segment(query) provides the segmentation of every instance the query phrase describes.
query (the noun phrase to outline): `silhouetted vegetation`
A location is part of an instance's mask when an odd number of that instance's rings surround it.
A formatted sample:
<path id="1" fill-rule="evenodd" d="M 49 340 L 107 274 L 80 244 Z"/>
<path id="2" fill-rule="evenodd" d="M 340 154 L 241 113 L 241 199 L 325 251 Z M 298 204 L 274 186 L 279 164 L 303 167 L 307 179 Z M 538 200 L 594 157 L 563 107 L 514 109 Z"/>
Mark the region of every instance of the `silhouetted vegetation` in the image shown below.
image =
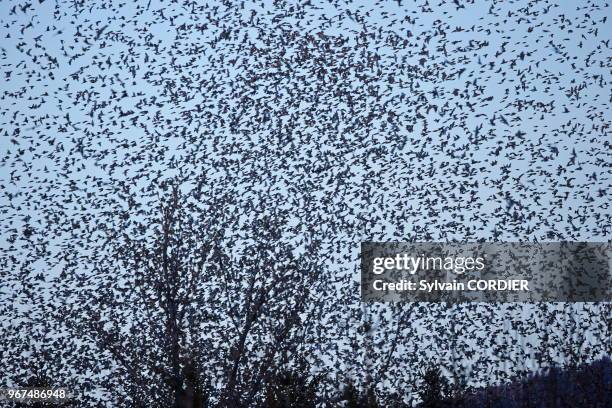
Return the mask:
<path id="1" fill-rule="evenodd" d="M 424 408 L 444 408 L 452 406 L 453 398 L 451 390 L 451 386 L 447 380 L 442 374 L 440 368 L 436 367 L 432 367 L 425 371 L 422 377 L 421 383 L 418 389 L 418 394 L 422 402 L 421 405 Z"/>
<path id="2" fill-rule="evenodd" d="M 305 408 L 315 406 L 318 401 L 317 392 L 320 380 L 304 372 L 299 372 L 283 371 L 270 376 L 266 385 L 265 400 L 265 406 L 269 408 L 282 408 L 286 407 Z"/>
<path id="3" fill-rule="evenodd" d="M 276 0 L 272 1 L 184 0 L 5 0 L 0 15 L 0 135 L 0 386 L 53 385 L 75 392 L 74 406 L 110 408 L 453 407 L 519 408 L 560 406 L 598 407 L 610 399 L 609 367 L 612 303 L 367 303 L 360 297 L 358 248 L 361 242 L 525 242 L 610 240 L 610 94 L 610 5 L 603 1 L 417 1 Z M 511 261 L 521 268 L 524 258 Z"/>
<path id="4" fill-rule="evenodd" d="M 472 391 L 465 394 L 468 406 L 477 408 L 491 407 L 495 408 L 554 407 L 579 407 L 602 408 L 608 407 L 612 397 L 612 362 L 608 357 L 595 362 L 578 366 L 572 365 L 563 368 L 553 367 L 542 372 L 508 384 Z"/>

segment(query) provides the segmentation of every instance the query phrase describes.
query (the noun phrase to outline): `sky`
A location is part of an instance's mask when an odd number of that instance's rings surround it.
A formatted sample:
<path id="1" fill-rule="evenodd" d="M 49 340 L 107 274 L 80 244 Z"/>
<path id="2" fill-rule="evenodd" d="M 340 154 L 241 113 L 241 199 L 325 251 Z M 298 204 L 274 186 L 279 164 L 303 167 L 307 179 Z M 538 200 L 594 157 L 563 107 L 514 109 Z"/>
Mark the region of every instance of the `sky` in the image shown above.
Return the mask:
<path id="1" fill-rule="evenodd" d="M 152 180 L 187 175 L 186 190 L 205 179 L 208 197 L 228 195 L 226 240 L 249 241 L 243 230 L 252 215 L 247 211 L 234 218 L 234 208 L 266 208 L 267 214 L 287 213 L 285 233 L 300 252 L 306 235 L 320 239 L 332 255 L 324 259 L 324 270 L 345 284 L 338 287 L 339 311 L 350 323 L 364 306 L 358 302 L 358 245 L 364 241 L 610 241 L 610 39 L 609 4 L 605 2 L 490 1 L 458 2 L 308 2 L 302 15 L 291 12 L 291 2 L 240 2 L 227 9 L 222 2 L 69 2 L 47 1 L 3 1 L 0 5 L 0 76 L 0 155 L 0 217 L 3 257 L 4 302 L 13 302 L 20 285 L 16 266 L 33 256 L 19 235 L 28 225 L 41 235 L 52 255 L 39 258 L 28 273 L 59 274 L 65 253 L 73 253 L 81 224 L 95 243 L 99 224 L 115 222 L 132 198 L 146 209 L 155 208 L 157 195 L 146 188 Z M 534 310 L 530 305 L 498 309 L 493 329 L 476 325 L 492 340 L 509 312 L 531 320 Z M 457 309 L 453 311 L 465 325 L 482 312 Z M 77 252 L 90 255 L 101 249 L 84 240 Z M 373 306 L 372 315 L 394 312 Z M 433 324 L 426 320 L 422 334 Z"/>

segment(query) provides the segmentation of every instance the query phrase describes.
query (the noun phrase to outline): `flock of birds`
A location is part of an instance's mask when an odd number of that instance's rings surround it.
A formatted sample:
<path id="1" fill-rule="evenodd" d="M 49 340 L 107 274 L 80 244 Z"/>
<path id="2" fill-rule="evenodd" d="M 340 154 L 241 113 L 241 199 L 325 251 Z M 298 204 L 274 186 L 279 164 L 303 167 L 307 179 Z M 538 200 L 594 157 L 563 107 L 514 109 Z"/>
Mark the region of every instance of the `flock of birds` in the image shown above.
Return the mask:
<path id="1" fill-rule="evenodd" d="M 314 254 L 329 279 L 313 347 L 330 376 L 354 375 L 359 383 L 361 368 L 371 366 L 380 387 L 403 389 L 416 377 L 409 367 L 432 359 L 447 367 L 457 367 L 477 386 L 568 359 L 578 342 L 586 360 L 610 353 L 609 304 L 583 305 L 361 305 L 358 291 L 359 242 L 373 241 L 609 241 L 612 232 L 610 107 L 610 5 L 604 1 L 559 2 L 538 0 L 500 2 L 448 0 L 354 2 L 341 0 L 210 1 L 178 0 L 116 1 L 6 0 L 0 14 L 0 236 L 0 313 L 8 351 L 0 359 L 6 382 L 23 377 L 15 368 L 36 352 L 62 354 L 44 317 L 52 299 L 69 298 L 66 270 L 84 274 L 116 250 L 111 238 L 125 235 L 134 240 L 147 237 L 169 183 L 179 183 L 192 208 L 221 225 L 224 242 L 243 243 L 258 239 L 251 226 L 265 218 L 282 232 L 274 238 L 293 245 L 297 254 L 315 240 L 321 253 Z M 81 384 L 91 381 L 81 376 L 70 380 Z M 60 338 L 64 329 L 51 327 Z M 113 367 L 104 365 L 97 376 Z"/>

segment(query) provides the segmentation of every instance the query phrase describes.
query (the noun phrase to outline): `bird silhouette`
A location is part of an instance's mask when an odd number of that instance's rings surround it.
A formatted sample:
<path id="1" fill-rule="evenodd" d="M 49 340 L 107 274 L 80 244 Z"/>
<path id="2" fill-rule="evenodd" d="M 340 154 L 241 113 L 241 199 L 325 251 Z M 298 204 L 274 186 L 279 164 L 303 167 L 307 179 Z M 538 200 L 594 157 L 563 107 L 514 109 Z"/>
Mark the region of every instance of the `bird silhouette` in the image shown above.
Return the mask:
<path id="1" fill-rule="evenodd" d="M 359 296 L 359 242 L 609 241 L 612 231 L 610 209 L 610 43 L 607 26 L 608 3 L 596 1 L 569 3 L 538 0 L 494 2 L 448 0 L 407 2 L 283 1 L 206 1 L 62 2 L 10 0 L 0 18 L 0 135 L 0 233 L 2 237 L 0 302 L 5 350 L 0 359 L 5 382 L 18 385 L 34 373 L 78 390 L 78 406 L 168 406 L 180 399 L 239 406 L 262 405 L 265 382 L 281 375 L 273 369 L 297 366 L 297 355 L 306 356 L 316 375 L 350 380 L 359 387 L 375 386 L 378 391 L 411 389 L 417 377 L 415 368 L 432 361 L 457 378 L 467 372 L 474 387 L 510 380 L 523 373 L 578 358 L 571 353 L 583 349 L 585 362 L 610 353 L 610 304 L 429 303 L 363 304 Z M 331 380 L 319 389 L 322 400 L 333 401 L 340 393 Z M 402 403 L 417 402 L 409 390 Z"/>

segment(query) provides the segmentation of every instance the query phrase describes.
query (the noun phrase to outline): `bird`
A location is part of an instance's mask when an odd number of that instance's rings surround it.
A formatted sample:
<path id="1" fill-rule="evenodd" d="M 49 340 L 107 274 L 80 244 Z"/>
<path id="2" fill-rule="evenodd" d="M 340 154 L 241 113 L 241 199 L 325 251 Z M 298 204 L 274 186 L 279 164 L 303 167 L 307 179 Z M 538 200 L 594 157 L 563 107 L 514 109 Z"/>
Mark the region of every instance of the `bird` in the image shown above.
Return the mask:
<path id="1" fill-rule="evenodd" d="M 412 390 L 422 366 L 435 363 L 457 379 L 465 372 L 472 388 L 503 383 L 558 362 L 590 362 L 609 352 L 609 304 L 364 303 L 359 295 L 360 242 L 483 242 L 610 241 L 610 45 L 606 36 L 607 4 L 590 0 L 578 3 L 525 0 L 482 5 L 474 1 L 363 2 L 143 1 L 62 2 L 14 0 L 0 18 L 0 101 L 0 233 L 4 242 L 0 256 L 0 311 L 6 322 L 8 351 L 0 357 L 6 382 L 46 384 L 60 379 L 75 389 L 78 406 L 167 406 L 177 404 L 263 406 L 273 378 L 294 378 L 282 370 L 309 371 L 322 400 L 332 405 L 343 395 L 335 379 L 347 377 L 362 391 L 373 384 L 383 407 L 419 399 Z M 406 390 L 400 399 L 390 391 Z"/>

